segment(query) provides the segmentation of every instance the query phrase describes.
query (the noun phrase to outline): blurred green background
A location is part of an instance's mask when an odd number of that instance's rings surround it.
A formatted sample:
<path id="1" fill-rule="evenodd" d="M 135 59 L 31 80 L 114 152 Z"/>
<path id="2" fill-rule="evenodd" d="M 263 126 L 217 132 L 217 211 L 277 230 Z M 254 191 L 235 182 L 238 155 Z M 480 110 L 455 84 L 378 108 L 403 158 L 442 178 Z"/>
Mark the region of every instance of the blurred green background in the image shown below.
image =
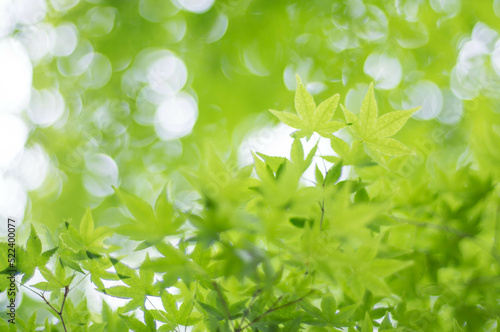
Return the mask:
<path id="1" fill-rule="evenodd" d="M 0 7 L 0 214 L 55 227 L 64 220 L 71 219 L 77 224 L 87 206 L 93 207 L 96 223 L 118 224 L 120 214 L 112 186 L 118 186 L 152 202 L 166 184 L 177 204 L 189 206 L 193 200 L 189 185 L 179 172 L 183 168 L 199 168 L 202 146 L 209 142 L 222 156 L 246 147 L 246 136 L 258 128 L 277 124 L 267 109 L 292 110 L 296 73 L 300 75 L 315 98 L 321 100 L 337 92 L 341 94 L 341 102 L 354 112 L 358 110 L 369 83 L 374 82 L 381 112 L 424 106 L 400 139 L 413 148 L 424 137 L 431 137 L 431 143 L 439 147 L 439 162 L 445 168 L 452 158 L 464 164 L 471 160 L 471 148 L 480 167 L 498 172 L 500 132 L 498 107 L 500 76 L 499 1 L 425 0 L 366 1 L 203 0 L 5 0 Z M 275 144 L 261 135 L 260 140 L 269 145 Z M 441 139 L 432 139 L 437 129 Z"/>

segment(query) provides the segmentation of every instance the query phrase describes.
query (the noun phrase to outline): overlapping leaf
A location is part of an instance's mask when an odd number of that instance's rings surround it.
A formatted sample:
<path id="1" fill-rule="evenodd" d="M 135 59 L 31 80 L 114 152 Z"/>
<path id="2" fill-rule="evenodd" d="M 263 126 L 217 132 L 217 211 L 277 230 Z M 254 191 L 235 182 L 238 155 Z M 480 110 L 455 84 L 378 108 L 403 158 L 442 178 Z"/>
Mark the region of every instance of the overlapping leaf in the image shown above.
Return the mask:
<path id="1" fill-rule="evenodd" d="M 289 112 L 271 110 L 269 111 L 284 123 L 298 130 L 291 135 L 296 138 L 307 137 L 308 140 L 312 135 L 314 131 L 322 136 L 328 138 L 332 136 L 332 134 L 345 126 L 345 124 L 340 122 L 331 120 L 338 105 L 340 95 L 336 94 L 324 101 L 317 107 L 311 94 L 307 91 L 300 78 L 296 75 L 297 83 L 297 87 L 295 95 L 295 106 L 297 114 Z"/>
<path id="2" fill-rule="evenodd" d="M 145 241 L 141 248 L 147 247 L 161 240 L 166 236 L 175 234 L 183 221 L 182 216 L 177 216 L 172 205 L 167 199 L 165 191 L 160 194 L 157 199 L 154 210 L 147 202 L 140 198 L 130 194 L 116 187 L 115 192 L 126 206 L 133 218 L 131 222 L 118 227 L 117 231 L 121 234 L 129 236 L 132 240 Z"/>
<path id="3" fill-rule="evenodd" d="M 356 137 L 364 143 L 365 152 L 376 162 L 382 166 L 387 167 L 386 156 L 401 156 L 411 154 L 412 150 L 400 142 L 390 137 L 396 134 L 413 114 L 421 108 L 419 107 L 407 110 L 390 112 L 379 117 L 378 114 L 378 109 L 374 94 L 373 84 L 370 84 L 368 91 L 362 103 L 359 118 L 345 107 L 341 105 L 346 120 L 350 125 L 350 129 Z"/>

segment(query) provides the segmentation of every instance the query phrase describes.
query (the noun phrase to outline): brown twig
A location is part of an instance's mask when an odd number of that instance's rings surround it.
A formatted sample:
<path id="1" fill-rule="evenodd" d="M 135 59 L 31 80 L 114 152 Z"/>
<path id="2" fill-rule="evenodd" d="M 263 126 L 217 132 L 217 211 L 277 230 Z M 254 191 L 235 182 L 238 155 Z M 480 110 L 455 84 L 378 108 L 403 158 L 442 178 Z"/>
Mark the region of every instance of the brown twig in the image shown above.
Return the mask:
<path id="1" fill-rule="evenodd" d="M 63 317 L 63 311 L 66 299 L 68 295 L 69 291 L 69 286 L 65 286 L 65 290 L 63 300 L 61 305 L 61 309 L 59 311 L 52 306 L 52 305 L 45 297 L 43 293 L 38 295 L 42 296 L 41 297 L 45 302 L 60 318 L 64 331 L 67 332 L 66 326 Z"/>

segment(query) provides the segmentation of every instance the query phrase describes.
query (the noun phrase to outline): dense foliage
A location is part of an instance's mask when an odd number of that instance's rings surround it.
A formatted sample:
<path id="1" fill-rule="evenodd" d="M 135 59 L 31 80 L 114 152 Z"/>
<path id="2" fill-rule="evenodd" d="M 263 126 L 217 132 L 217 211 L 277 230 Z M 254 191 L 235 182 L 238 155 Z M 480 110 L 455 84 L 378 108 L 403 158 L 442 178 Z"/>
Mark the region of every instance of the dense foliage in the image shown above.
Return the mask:
<path id="1" fill-rule="evenodd" d="M 17 251 L 16 325 L 10 324 L 5 310 L 0 311 L 0 331 L 374 331 L 500 331 L 500 149 L 500 28 L 500 1 L 418 0 L 5 0 L 0 3 L 0 217 L 0 306 L 10 305 L 11 270 L 9 248 Z M 8 217 L 15 220 L 16 245 L 8 242 L 3 229 Z"/>
<path id="2" fill-rule="evenodd" d="M 33 225 L 25 247 L 18 254 L 21 286 L 38 294 L 58 321 L 45 320 L 45 331 L 57 328 L 72 331 L 180 331 L 188 325 L 197 331 L 298 331 L 306 328 L 313 331 L 363 330 L 432 331 L 493 331 L 499 319 L 499 200 L 494 184 L 494 174 L 476 171 L 477 164 L 467 163 L 452 172 L 446 172 L 437 163 L 393 138 L 418 109 L 379 113 L 372 84 L 363 100 L 358 117 L 342 105 L 343 115 L 336 111 L 339 101 L 338 93 L 317 105 L 298 77 L 295 101 L 296 113 L 270 111 L 287 124 L 296 128 L 289 158 L 254 154 L 255 164 L 240 169 L 208 147 L 204 150 L 203 161 L 198 170 L 185 170 L 184 174 L 200 197 L 199 205 L 185 211 L 175 207 L 164 190 L 153 205 L 116 187 L 115 193 L 123 203 L 123 223 L 116 227 L 95 227 L 91 211 L 87 210 L 77 228 L 67 221 L 46 235 L 47 243 L 43 245 Z M 129 300 L 114 313 L 104 302 L 101 314 L 87 311 L 87 298 L 75 304 L 70 292 L 87 277 L 102 294 Z M 126 265 L 114 253 L 120 248 L 105 241 L 114 232 L 123 235 L 125 248 L 137 240 L 136 252 L 155 248 L 155 257 L 146 256 L 137 269 Z M 320 155 L 316 144 L 306 155 L 300 137 L 310 138 L 315 132 L 328 139 L 337 156 Z M 321 170 L 322 164 L 317 164 L 314 184 L 301 178 L 315 155 L 333 163 L 332 168 Z M 18 318 L 17 326 L 23 331 L 35 331 L 38 309 L 27 319 Z M 349 144 L 333 134 L 346 125 L 353 139 Z M 35 271 L 39 271 L 45 281 L 29 284 Z M 155 307 L 149 297 L 161 297 L 162 307 Z M 106 286 L 106 280 L 122 281 L 117 286 Z M 2 290 L 8 286 L 8 280 L 2 278 Z"/>

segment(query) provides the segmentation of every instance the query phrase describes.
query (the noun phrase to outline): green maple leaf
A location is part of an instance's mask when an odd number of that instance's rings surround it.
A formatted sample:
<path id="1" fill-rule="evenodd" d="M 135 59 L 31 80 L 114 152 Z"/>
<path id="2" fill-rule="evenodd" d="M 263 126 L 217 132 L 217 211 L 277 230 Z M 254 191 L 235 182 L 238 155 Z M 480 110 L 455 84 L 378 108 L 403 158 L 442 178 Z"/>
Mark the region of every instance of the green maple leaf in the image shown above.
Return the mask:
<path id="1" fill-rule="evenodd" d="M 175 212 L 173 205 L 166 199 L 165 190 L 158 196 L 154 208 L 142 199 L 118 188 L 114 188 L 115 192 L 121 200 L 126 206 L 133 218 L 129 220 L 131 222 L 122 225 L 117 228 L 117 232 L 123 235 L 129 236 L 132 240 L 144 241 L 139 248 L 143 249 L 161 240 L 166 236 L 176 234 L 183 221 Z"/>
<path id="2" fill-rule="evenodd" d="M 35 272 L 36 268 L 44 267 L 52 256 L 57 250 L 57 247 L 46 251 L 42 253 L 42 244 L 40 239 L 37 234 L 35 227 L 31 224 L 31 230 L 30 235 L 27 241 L 26 249 L 20 248 L 18 252 L 18 269 L 21 273 L 25 273 L 22 279 L 22 283 L 26 282 L 33 277 Z"/>
<path id="3" fill-rule="evenodd" d="M 332 134 L 345 126 L 345 124 L 337 121 L 331 121 L 338 104 L 340 96 L 336 94 L 324 101 L 317 107 L 312 96 L 306 89 L 298 75 L 296 75 L 297 87 L 295 95 L 295 107 L 298 114 L 290 113 L 292 112 L 270 110 L 270 112 L 280 119 L 283 123 L 300 130 L 293 132 L 292 137 L 297 138 L 307 137 L 308 140 L 312 135 L 314 131 L 320 135 L 326 138 L 330 138 Z"/>
<path id="4" fill-rule="evenodd" d="M 119 308 L 119 313 L 126 313 L 139 307 L 143 307 L 146 300 L 146 296 L 157 296 L 159 292 L 159 288 L 158 284 L 154 282 L 154 273 L 153 271 L 141 268 L 139 270 L 139 274 L 133 269 L 122 263 L 116 259 L 112 258 L 109 260 L 111 260 L 118 276 L 125 284 L 124 286 L 114 286 L 99 290 L 105 294 L 120 298 L 131 299 L 124 307 Z M 149 255 L 148 253 L 143 264 L 150 262 Z"/>
<path id="5" fill-rule="evenodd" d="M 90 208 L 87 209 L 81 221 L 80 226 L 80 231 L 81 241 L 87 251 L 97 254 L 102 253 L 106 253 L 111 250 L 106 249 L 103 241 L 110 236 L 114 232 L 111 228 L 104 226 L 94 228 L 94 220 L 93 220 Z"/>
<path id="6" fill-rule="evenodd" d="M 412 154 L 414 152 L 402 143 L 390 137 L 396 134 L 413 114 L 421 108 L 419 107 L 407 110 L 397 111 L 390 112 L 379 117 L 377 104 L 374 95 L 373 83 L 371 83 L 367 93 L 362 102 L 359 118 L 345 107 L 341 105 L 343 111 L 347 122 L 351 124 L 350 128 L 354 135 L 363 142 L 365 151 L 373 160 L 382 166 L 387 168 L 386 156 L 400 156 Z"/>

